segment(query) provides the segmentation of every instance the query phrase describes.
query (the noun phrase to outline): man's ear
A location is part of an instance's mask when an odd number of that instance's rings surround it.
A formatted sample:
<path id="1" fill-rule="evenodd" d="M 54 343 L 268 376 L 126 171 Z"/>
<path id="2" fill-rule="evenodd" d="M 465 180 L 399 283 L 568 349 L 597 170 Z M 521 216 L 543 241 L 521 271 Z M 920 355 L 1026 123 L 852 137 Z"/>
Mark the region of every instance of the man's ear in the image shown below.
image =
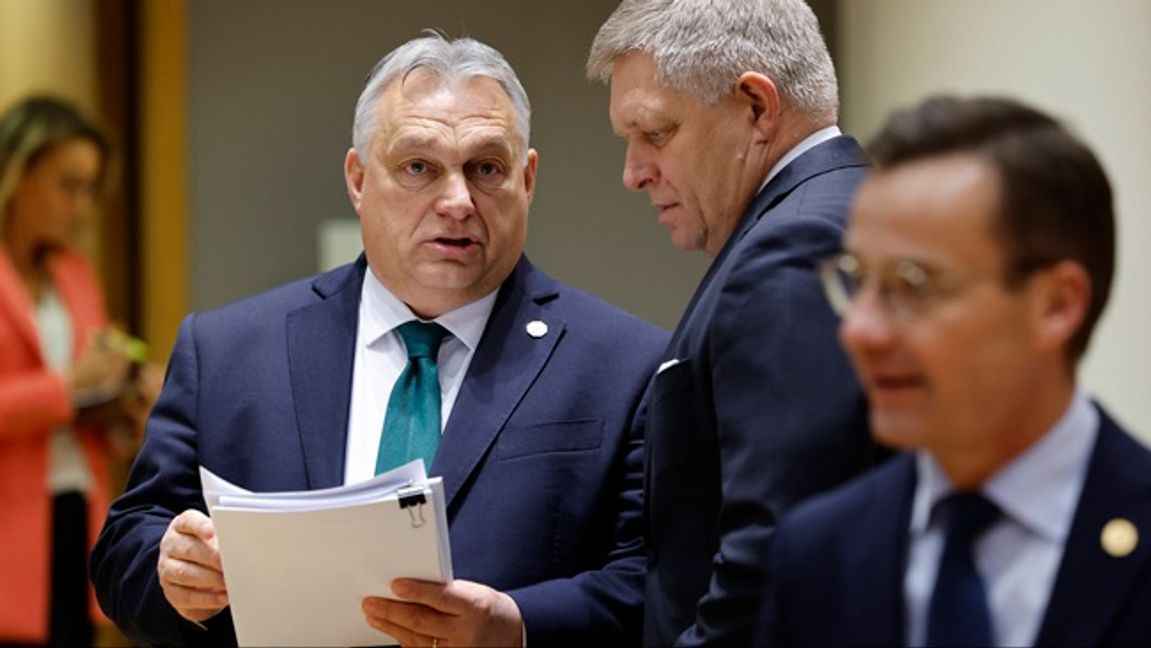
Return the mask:
<path id="1" fill-rule="evenodd" d="M 1035 292 L 1032 317 L 1035 325 L 1036 343 L 1041 350 L 1063 350 L 1083 325 L 1090 306 L 1092 290 L 1090 278 L 1080 263 L 1065 259 L 1046 269 L 1039 271 L 1033 279 Z"/>
<path id="2" fill-rule="evenodd" d="M 529 149 L 526 157 L 526 161 L 524 169 L 524 183 L 529 205 L 533 196 L 536 183 L 536 177 L 538 162 L 538 152 L 534 149 Z"/>
<path id="3" fill-rule="evenodd" d="M 354 148 L 350 148 L 345 157 L 344 170 L 345 179 L 349 198 L 354 208 L 358 214 L 361 202 L 364 177 L 364 168 Z"/>
<path id="4" fill-rule="evenodd" d="M 754 72 L 745 72 L 738 79 L 735 86 L 734 98 L 746 108 L 756 130 L 766 137 L 772 137 L 778 127 L 781 111 L 781 102 L 779 93 L 773 81 L 768 77 L 762 74 Z"/>

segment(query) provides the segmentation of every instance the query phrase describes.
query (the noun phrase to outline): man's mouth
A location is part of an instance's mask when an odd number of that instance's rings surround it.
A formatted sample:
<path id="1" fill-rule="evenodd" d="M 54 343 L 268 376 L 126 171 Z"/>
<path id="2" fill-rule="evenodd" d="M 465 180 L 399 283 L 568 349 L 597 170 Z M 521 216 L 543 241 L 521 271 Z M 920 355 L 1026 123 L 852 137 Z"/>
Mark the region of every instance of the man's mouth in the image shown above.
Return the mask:
<path id="1" fill-rule="evenodd" d="M 455 248 L 466 248 L 476 243 L 474 239 L 466 237 L 454 238 L 456 237 L 438 237 L 433 240 L 437 244 Z"/>
<path id="2" fill-rule="evenodd" d="M 867 381 L 870 394 L 874 400 L 882 402 L 887 399 L 894 399 L 905 397 L 926 386 L 926 382 L 922 376 L 915 374 L 886 374 L 884 375 L 872 375 Z"/>

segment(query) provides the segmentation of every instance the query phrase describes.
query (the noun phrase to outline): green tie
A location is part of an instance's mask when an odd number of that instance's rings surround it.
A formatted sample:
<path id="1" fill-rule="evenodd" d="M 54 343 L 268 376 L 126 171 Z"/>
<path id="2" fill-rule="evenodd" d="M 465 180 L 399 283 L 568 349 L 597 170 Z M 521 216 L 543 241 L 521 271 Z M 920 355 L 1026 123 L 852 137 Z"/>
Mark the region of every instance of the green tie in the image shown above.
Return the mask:
<path id="1" fill-rule="evenodd" d="M 448 332 L 438 324 L 412 321 L 397 327 L 407 349 L 410 360 L 393 387 L 387 408 L 376 464 L 376 475 L 418 458 L 423 458 L 426 471 L 430 470 L 441 435 L 441 396 L 436 359 L 441 342 Z"/>

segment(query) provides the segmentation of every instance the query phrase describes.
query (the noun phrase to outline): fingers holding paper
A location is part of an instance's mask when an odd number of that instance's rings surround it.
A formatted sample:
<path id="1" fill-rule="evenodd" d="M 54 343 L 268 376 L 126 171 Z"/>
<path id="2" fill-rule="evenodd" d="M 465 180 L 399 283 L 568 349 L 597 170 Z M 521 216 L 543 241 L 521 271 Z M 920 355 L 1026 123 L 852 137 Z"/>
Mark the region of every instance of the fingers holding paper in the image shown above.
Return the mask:
<path id="1" fill-rule="evenodd" d="M 167 600 L 180 615 L 192 621 L 201 622 L 213 616 L 229 604 L 227 596 L 214 526 L 211 520 L 200 511 L 189 509 L 174 518 L 161 540 L 157 571 L 160 583 Z"/>
<path id="2" fill-rule="evenodd" d="M 458 579 L 446 584 L 408 579 L 398 579 L 392 582 L 392 590 L 402 601 L 367 596 L 361 604 L 369 625 L 392 636 L 404 646 L 427 646 L 435 644 L 440 647 L 463 646 L 523 646 L 523 622 L 517 605 L 509 595 L 478 583 Z"/>

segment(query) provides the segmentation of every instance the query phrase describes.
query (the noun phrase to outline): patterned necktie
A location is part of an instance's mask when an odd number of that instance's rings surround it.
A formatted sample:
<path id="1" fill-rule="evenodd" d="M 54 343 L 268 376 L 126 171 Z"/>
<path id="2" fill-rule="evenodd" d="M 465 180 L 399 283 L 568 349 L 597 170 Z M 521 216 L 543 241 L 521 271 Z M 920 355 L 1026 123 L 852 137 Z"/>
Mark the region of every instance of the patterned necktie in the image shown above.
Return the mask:
<path id="1" fill-rule="evenodd" d="M 396 328 L 404 341 L 409 357 L 408 364 L 395 383 L 389 399 L 376 462 L 376 475 L 418 458 L 423 458 L 426 471 L 430 470 L 441 435 L 441 394 L 438 376 L 437 355 L 441 342 L 448 332 L 438 324 L 411 321 Z"/>
<path id="2" fill-rule="evenodd" d="M 988 646 L 993 644 L 993 633 L 985 586 L 976 568 L 972 552 L 972 544 L 1000 515 L 998 507 L 977 492 L 954 493 L 940 502 L 937 507 L 948 512 L 945 546 L 941 558 L 929 609 L 927 639 L 927 646 Z"/>

